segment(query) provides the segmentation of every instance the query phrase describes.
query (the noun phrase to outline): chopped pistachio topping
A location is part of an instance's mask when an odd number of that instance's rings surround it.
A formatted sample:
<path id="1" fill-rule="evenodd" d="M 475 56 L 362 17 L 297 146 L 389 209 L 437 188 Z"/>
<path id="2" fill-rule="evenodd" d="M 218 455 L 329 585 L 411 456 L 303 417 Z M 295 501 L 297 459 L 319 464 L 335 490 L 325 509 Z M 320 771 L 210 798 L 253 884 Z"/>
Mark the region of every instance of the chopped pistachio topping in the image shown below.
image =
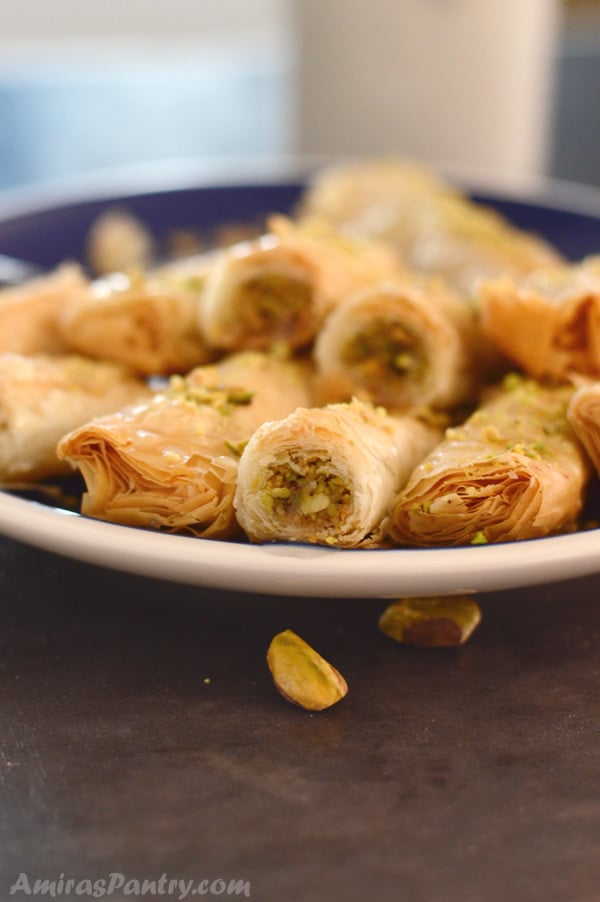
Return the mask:
<path id="1" fill-rule="evenodd" d="M 503 382 L 503 386 L 506 390 L 510 391 L 515 390 L 523 385 L 523 377 L 519 374 L 515 372 L 512 372 L 507 374 L 504 378 Z"/>
<path id="2" fill-rule="evenodd" d="M 202 277 L 198 275 L 192 275 L 185 278 L 184 283 L 184 287 L 189 290 L 194 292 L 201 291 L 203 287 L 206 280 Z"/>
<path id="3" fill-rule="evenodd" d="M 503 439 L 501 434 L 496 426 L 490 424 L 484 427 L 482 431 L 482 438 L 489 442 L 497 443 L 501 443 Z"/>
<path id="4" fill-rule="evenodd" d="M 485 535 L 483 531 L 478 531 L 471 540 L 470 545 L 481 545 L 488 544 L 488 540 Z"/>
<path id="5" fill-rule="evenodd" d="M 169 393 L 174 396 L 197 405 L 203 405 L 212 406 L 224 415 L 230 413 L 232 408 L 236 406 L 250 404 L 254 396 L 253 392 L 241 387 L 233 386 L 226 387 L 197 385 L 184 377 L 178 376 L 172 376 L 169 383 Z"/>
<path id="6" fill-rule="evenodd" d="M 239 457 L 242 453 L 248 443 L 248 439 L 237 442 L 233 442 L 229 440 L 224 441 L 225 446 L 234 454 Z"/>

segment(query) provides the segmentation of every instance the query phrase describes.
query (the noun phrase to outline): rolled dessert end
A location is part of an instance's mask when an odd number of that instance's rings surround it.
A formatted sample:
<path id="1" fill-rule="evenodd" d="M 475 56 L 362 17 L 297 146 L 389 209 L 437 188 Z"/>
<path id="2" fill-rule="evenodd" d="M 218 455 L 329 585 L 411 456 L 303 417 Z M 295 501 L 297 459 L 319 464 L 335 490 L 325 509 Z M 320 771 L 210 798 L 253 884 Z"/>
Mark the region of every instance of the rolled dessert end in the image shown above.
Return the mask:
<path id="1" fill-rule="evenodd" d="M 416 464 L 439 438 L 438 430 L 411 417 L 393 418 L 382 409 L 354 399 L 351 403 L 316 408 L 299 408 L 281 421 L 263 424 L 250 439 L 240 458 L 234 504 L 238 521 L 248 537 L 254 542 L 283 541 L 350 547 L 377 543 L 375 535 L 398 490 Z"/>
<path id="2" fill-rule="evenodd" d="M 412 407 L 428 405 L 442 410 L 472 397 L 481 381 L 483 366 L 479 366 L 481 339 L 472 308 L 438 281 L 411 275 L 406 278 L 379 284 L 359 291 L 344 299 L 326 320 L 316 339 L 314 353 L 317 372 L 317 388 L 324 403 L 348 401 L 353 396 L 384 406 L 393 411 L 404 411 Z"/>
<path id="3" fill-rule="evenodd" d="M 506 380 L 461 426 L 448 429 L 443 440 L 417 467 L 400 493 L 388 519 L 390 540 L 397 545 L 438 546 L 478 544 L 536 538 L 573 530 L 582 509 L 590 468 L 581 446 L 569 425 L 566 414 L 573 387 L 544 385 L 516 377 Z"/>

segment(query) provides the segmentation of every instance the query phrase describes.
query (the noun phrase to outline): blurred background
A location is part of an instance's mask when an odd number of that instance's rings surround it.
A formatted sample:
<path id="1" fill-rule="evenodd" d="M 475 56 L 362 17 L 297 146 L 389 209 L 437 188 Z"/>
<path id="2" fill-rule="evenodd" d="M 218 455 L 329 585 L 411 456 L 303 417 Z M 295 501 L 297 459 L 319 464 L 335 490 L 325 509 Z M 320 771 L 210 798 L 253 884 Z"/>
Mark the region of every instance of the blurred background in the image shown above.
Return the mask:
<path id="1" fill-rule="evenodd" d="M 336 154 L 401 153 L 436 163 L 505 176 L 545 175 L 600 186 L 600 0 L 397 0 L 181 0 L 105 0 L 99 5 L 73 0 L 0 0 L 0 190 L 125 167 L 166 166 L 174 170 L 184 161 L 242 172 L 247 163 Z"/>

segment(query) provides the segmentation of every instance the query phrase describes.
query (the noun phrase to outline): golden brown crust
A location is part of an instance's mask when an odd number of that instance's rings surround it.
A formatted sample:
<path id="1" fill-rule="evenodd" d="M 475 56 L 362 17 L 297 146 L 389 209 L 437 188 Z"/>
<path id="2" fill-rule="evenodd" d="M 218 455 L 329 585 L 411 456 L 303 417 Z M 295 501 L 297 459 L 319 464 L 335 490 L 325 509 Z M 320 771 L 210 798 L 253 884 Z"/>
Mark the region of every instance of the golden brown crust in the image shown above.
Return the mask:
<path id="1" fill-rule="evenodd" d="M 117 365 L 90 360 L 74 355 L 62 356 L 28 355 L 0 354 L 0 479 L 6 482 L 28 479 L 33 480 L 68 472 L 69 467 L 56 456 L 56 444 L 64 433 L 75 428 L 94 416 L 105 414 L 133 401 L 147 397 L 150 391 L 145 384 Z"/>
<path id="2" fill-rule="evenodd" d="M 48 274 L 34 278 L 19 286 L 0 290 L 0 353 L 11 352 L 22 354 L 63 353 L 69 348 L 59 329 L 59 319 L 66 307 L 87 288 L 88 281 L 78 264 L 65 263 Z"/>
<path id="3" fill-rule="evenodd" d="M 474 544 L 540 537 L 575 528 L 582 507 L 589 469 L 584 453 L 567 421 L 566 413 L 572 387 L 545 387 L 533 382 L 519 380 L 517 385 L 504 386 L 460 427 L 447 430 L 446 437 L 415 470 L 393 508 L 388 527 L 392 543 L 428 546 Z"/>
<path id="4" fill-rule="evenodd" d="M 305 214 L 318 216 L 338 227 L 345 227 L 360 235 L 387 242 L 410 269 L 441 276 L 460 290 L 469 293 L 480 280 L 504 274 L 521 275 L 537 267 L 559 262 L 562 256 L 541 238 L 516 228 L 495 210 L 472 201 L 457 189 L 424 167 L 401 159 L 389 158 L 369 160 L 331 166 L 317 175 L 303 197 L 301 209 Z"/>
<path id="5" fill-rule="evenodd" d="M 82 511 L 90 516 L 133 525 L 187 531 L 193 535 L 220 538 L 230 537 L 239 531 L 234 519 L 233 502 L 240 448 L 263 421 L 281 416 L 309 400 L 307 376 L 298 365 L 249 352 L 229 358 L 220 365 L 197 369 L 185 377 L 174 378 L 169 389 L 145 403 L 128 407 L 112 415 L 92 421 L 64 437 L 58 448 L 59 456 L 81 470 L 87 486 Z"/>
<path id="6" fill-rule="evenodd" d="M 599 476 L 600 474 L 600 383 L 596 382 L 588 385 L 584 385 L 577 389 L 570 401 L 567 414 L 570 423 L 587 452 Z"/>
<path id="7" fill-rule="evenodd" d="M 490 378 L 493 370 L 499 370 L 503 362 L 495 349 L 482 338 L 474 309 L 438 279 L 408 275 L 358 292 L 342 301 L 325 322 L 315 342 L 314 355 L 317 367 L 317 386 L 323 399 L 328 402 L 349 400 L 354 395 L 397 412 L 428 405 L 440 410 L 475 399 L 482 383 Z"/>
<path id="8" fill-rule="evenodd" d="M 540 269 L 521 280 L 505 278 L 482 283 L 479 292 L 483 330 L 506 355 L 525 372 L 535 378 L 567 379 L 576 374 L 600 377 L 600 258 L 591 258 L 574 265 Z"/>
<path id="9" fill-rule="evenodd" d="M 255 432 L 242 454 L 234 503 L 239 523 L 251 540 L 259 542 L 278 540 L 350 547 L 377 543 L 378 528 L 394 497 L 416 464 L 440 437 L 439 431 L 411 417 L 392 418 L 383 409 L 355 400 L 350 403 L 310 409 L 299 408 L 281 421 L 266 423 Z"/>
<path id="10" fill-rule="evenodd" d="M 147 375 L 185 372 L 193 367 L 207 362 L 215 356 L 200 333 L 197 322 L 197 293 L 186 289 L 181 285 L 138 274 L 130 277 L 123 274 L 115 274 L 109 278 L 95 281 L 66 308 L 61 316 L 60 327 L 64 342 L 73 350 L 92 357 L 119 362 L 140 373 Z"/>

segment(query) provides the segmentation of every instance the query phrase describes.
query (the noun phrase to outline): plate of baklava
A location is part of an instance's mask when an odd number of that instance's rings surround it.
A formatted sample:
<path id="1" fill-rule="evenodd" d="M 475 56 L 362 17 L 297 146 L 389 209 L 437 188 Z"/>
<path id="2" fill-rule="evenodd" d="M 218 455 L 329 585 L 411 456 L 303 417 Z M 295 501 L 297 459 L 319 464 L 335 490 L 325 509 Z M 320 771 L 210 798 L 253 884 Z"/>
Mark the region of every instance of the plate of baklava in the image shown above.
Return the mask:
<path id="1" fill-rule="evenodd" d="M 0 531 L 5 535 L 78 560 L 163 579 L 252 593 L 333 597 L 383 597 L 451 594 L 502 589 L 586 575 L 600 570 L 598 473 L 600 469 L 600 210 L 560 202 L 549 187 L 533 196 L 472 188 L 411 159 L 377 158 L 328 163 L 294 180 L 167 186 L 29 204 L 0 206 L 0 254 L 35 264 L 31 274 L 0 289 Z"/>

